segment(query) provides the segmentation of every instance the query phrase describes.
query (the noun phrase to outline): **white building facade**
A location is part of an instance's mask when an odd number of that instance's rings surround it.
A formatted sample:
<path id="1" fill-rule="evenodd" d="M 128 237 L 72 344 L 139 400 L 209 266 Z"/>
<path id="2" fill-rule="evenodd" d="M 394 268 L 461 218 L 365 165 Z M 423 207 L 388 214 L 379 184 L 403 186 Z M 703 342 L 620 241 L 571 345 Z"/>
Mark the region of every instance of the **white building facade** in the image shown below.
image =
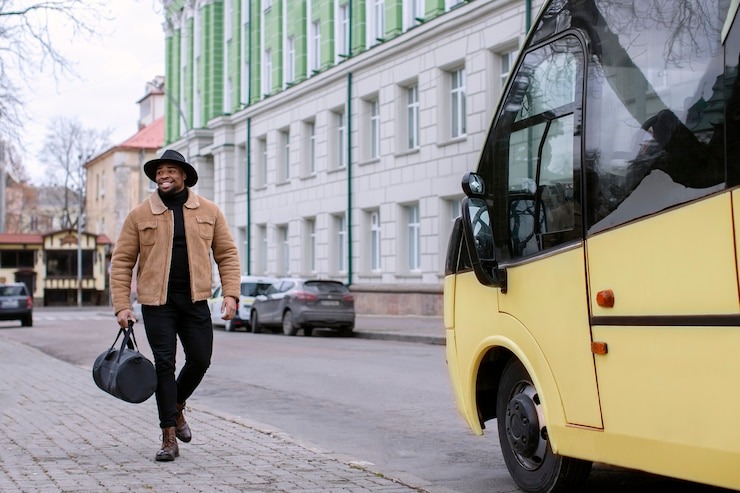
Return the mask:
<path id="1" fill-rule="evenodd" d="M 200 180 L 195 190 L 221 204 L 239 246 L 243 273 L 341 279 L 355 294 L 357 313 L 433 315 L 442 314 L 442 287 L 447 241 L 462 198 L 461 179 L 465 171 L 474 170 L 502 89 L 539 2 L 480 0 L 451 5 L 443 0 L 436 11 L 430 2 L 354 1 L 348 14 L 347 2 L 290 0 L 253 2 L 230 0 L 168 6 L 167 147 L 181 151 L 199 171 Z M 360 8 L 365 22 L 345 18 Z M 352 56 L 342 53 L 352 39 Z M 219 16 L 228 29 L 217 29 Z M 330 18 L 329 28 L 321 16 Z"/>

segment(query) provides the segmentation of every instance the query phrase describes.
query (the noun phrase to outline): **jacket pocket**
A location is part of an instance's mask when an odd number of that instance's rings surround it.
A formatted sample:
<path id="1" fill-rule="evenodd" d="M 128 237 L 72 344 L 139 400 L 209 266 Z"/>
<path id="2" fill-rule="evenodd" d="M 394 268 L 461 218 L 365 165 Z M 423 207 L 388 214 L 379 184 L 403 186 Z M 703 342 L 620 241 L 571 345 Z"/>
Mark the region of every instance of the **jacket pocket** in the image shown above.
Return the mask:
<path id="1" fill-rule="evenodd" d="M 150 246 L 155 244 L 157 235 L 158 225 L 156 220 L 151 221 L 145 221 L 138 223 L 139 239 L 141 245 L 145 245 Z"/>
<path id="2" fill-rule="evenodd" d="M 196 220 L 198 224 L 198 228 L 199 232 L 201 238 L 209 240 L 212 240 L 214 235 L 215 221 L 215 217 L 210 216 L 206 217 L 196 216 Z"/>

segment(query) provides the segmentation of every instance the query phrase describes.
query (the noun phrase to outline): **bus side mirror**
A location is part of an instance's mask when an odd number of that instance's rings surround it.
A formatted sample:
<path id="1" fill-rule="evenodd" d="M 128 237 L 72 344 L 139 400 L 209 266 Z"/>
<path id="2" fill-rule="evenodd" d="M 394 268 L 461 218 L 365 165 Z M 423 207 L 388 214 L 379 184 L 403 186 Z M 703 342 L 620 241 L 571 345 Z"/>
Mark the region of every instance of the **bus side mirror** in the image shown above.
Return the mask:
<path id="1" fill-rule="evenodd" d="M 507 291 L 506 271 L 499 268 L 495 256 L 495 246 L 491 218 L 486 201 L 482 198 L 474 196 L 463 199 L 462 204 L 462 228 L 472 266 L 478 281 L 485 285 L 500 287 L 503 294 Z"/>

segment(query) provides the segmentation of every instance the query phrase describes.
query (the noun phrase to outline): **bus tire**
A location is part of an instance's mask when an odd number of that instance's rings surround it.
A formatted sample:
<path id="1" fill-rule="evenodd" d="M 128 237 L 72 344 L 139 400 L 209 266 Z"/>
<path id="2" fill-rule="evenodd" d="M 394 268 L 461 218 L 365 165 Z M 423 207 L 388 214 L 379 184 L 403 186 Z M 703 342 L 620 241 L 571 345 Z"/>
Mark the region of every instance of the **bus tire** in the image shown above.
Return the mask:
<path id="1" fill-rule="evenodd" d="M 499 438 L 503 456 L 508 470 L 513 479 L 522 490 L 529 493 L 555 493 L 574 492 L 580 490 L 585 484 L 592 466 L 592 462 L 557 455 L 552 452 L 538 394 L 527 371 L 520 361 L 513 357 L 507 364 L 502 374 L 497 397 L 497 415 Z"/>

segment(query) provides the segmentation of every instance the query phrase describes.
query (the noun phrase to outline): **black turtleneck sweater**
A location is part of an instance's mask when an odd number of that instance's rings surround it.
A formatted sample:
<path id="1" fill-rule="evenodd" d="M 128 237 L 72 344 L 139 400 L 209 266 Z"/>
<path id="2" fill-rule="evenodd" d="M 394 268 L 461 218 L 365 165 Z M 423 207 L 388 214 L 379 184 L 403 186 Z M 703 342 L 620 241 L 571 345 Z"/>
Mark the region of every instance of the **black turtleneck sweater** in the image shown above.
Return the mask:
<path id="1" fill-rule="evenodd" d="M 185 232 L 185 228 L 183 212 L 183 206 L 188 198 L 188 188 L 183 189 L 185 190 L 169 195 L 158 194 L 163 202 L 172 212 L 174 216 L 174 232 L 173 245 L 168 288 L 168 292 L 190 293 L 190 279 Z"/>

